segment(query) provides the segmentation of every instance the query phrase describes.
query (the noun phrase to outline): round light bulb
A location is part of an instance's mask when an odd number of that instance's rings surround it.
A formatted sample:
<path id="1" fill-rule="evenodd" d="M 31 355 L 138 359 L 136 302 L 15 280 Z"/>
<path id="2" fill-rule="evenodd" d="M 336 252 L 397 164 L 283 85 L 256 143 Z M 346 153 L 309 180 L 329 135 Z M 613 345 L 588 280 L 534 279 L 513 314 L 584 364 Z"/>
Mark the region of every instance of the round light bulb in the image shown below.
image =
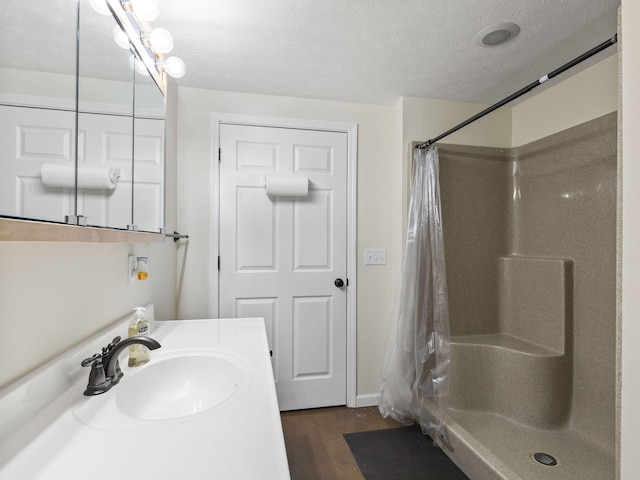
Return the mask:
<path id="1" fill-rule="evenodd" d="M 166 73 L 173 78 L 180 78 L 185 75 L 186 71 L 185 63 L 178 57 L 173 56 L 164 60 L 162 65 Z"/>
<path id="2" fill-rule="evenodd" d="M 111 15 L 111 12 L 106 2 L 106 0 L 88 0 L 91 7 L 98 13 L 105 16 L 110 15 Z"/>
<path id="3" fill-rule="evenodd" d="M 113 29 L 113 38 L 117 45 L 124 49 L 130 49 L 130 42 L 128 37 L 124 30 L 118 25 L 115 25 Z"/>
<path id="4" fill-rule="evenodd" d="M 149 21 L 153 21 L 158 17 L 160 12 L 158 0 L 130 0 L 131 6 L 136 16 L 143 20 Z"/>
<path id="5" fill-rule="evenodd" d="M 153 49 L 158 52 L 163 53 L 168 53 L 172 50 L 173 46 L 173 39 L 170 33 L 166 29 L 160 28 L 154 28 L 151 32 L 149 36 L 149 41 Z"/>
<path id="6" fill-rule="evenodd" d="M 146 66 L 143 61 L 136 57 L 132 56 L 131 56 L 129 62 L 130 60 L 130 65 L 132 69 L 136 69 L 134 70 L 139 74 L 144 76 L 148 76 L 150 75 L 148 70 Z"/>

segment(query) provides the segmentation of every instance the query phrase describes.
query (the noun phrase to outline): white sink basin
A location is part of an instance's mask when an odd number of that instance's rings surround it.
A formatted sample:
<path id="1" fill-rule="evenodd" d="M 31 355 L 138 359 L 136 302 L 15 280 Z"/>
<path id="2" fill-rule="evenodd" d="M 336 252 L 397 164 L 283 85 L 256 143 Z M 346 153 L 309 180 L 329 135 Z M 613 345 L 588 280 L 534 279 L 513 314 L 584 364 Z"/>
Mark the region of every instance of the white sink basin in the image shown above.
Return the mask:
<path id="1" fill-rule="evenodd" d="M 129 416 L 141 420 L 161 420 L 185 417 L 208 411 L 231 400 L 247 382 L 248 370 L 238 359 L 222 352 L 210 353 L 195 353 L 158 360 L 154 360 L 139 372 L 127 373 L 120 383 L 114 389 L 116 398 L 115 402 L 120 411 Z"/>
<path id="2" fill-rule="evenodd" d="M 171 423 L 186 421 L 197 415 L 204 415 L 227 405 L 249 385 L 252 377 L 251 370 L 241 358 L 222 350 L 156 350 L 151 353 L 151 361 L 146 365 L 135 368 L 123 367 L 124 376 L 119 383 L 106 393 L 92 397 L 76 394 L 72 408 L 74 416 L 84 424 L 98 429 L 119 431 L 138 430 L 158 427 Z M 121 355 L 120 362 L 126 366 L 126 355 Z"/>

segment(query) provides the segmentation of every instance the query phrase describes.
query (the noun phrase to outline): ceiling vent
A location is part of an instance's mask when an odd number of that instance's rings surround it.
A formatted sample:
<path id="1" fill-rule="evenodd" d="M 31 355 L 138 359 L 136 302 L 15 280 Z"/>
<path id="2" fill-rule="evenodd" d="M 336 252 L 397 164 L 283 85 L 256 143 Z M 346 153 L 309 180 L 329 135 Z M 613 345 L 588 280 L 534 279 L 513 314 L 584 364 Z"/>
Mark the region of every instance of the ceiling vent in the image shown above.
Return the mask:
<path id="1" fill-rule="evenodd" d="M 478 45 L 490 47 L 502 44 L 516 37 L 520 31 L 520 27 L 513 23 L 501 23 L 484 28 L 478 33 L 475 40 Z"/>

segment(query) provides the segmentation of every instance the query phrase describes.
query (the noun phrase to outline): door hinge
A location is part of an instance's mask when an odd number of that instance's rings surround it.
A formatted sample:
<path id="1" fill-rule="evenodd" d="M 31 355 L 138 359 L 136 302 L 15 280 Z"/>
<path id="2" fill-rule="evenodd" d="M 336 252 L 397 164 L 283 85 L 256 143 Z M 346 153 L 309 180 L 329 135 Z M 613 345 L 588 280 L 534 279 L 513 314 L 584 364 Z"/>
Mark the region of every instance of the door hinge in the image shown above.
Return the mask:
<path id="1" fill-rule="evenodd" d="M 218 158 L 220 164 L 221 162 L 221 148 L 219 148 L 218 151 Z"/>
<path id="2" fill-rule="evenodd" d="M 220 270 L 220 256 L 218 256 L 217 261 L 217 266 L 219 272 Z"/>

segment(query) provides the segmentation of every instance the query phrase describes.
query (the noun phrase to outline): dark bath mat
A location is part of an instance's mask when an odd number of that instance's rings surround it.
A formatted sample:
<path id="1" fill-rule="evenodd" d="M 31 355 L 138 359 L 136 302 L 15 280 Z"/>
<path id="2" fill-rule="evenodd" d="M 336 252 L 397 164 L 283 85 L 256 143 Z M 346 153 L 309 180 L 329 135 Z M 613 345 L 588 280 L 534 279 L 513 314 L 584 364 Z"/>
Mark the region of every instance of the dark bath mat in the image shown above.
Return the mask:
<path id="1" fill-rule="evenodd" d="M 423 435 L 418 424 L 414 426 L 344 434 L 345 439 L 365 479 L 372 480 L 469 480 L 464 474 L 445 454 L 441 449 L 435 446 L 429 436 Z"/>

